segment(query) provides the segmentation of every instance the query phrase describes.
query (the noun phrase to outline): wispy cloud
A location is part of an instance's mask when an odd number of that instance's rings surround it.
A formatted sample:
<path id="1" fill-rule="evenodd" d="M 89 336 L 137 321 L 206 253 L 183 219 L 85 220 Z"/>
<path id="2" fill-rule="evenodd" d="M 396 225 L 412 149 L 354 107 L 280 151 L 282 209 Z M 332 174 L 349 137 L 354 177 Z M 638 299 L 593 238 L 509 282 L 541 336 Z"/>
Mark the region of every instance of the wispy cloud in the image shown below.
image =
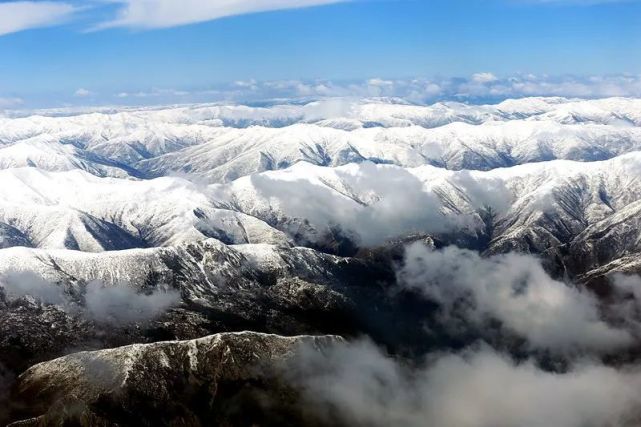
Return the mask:
<path id="1" fill-rule="evenodd" d="M 23 99 L 15 97 L 0 97 L 0 108 L 14 108 L 23 104 Z"/>
<path id="2" fill-rule="evenodd" d="M 81 2 L 77 0 L 26 0 L 0 2 L 0 36 L 21 31 L 55 25 L 72 20 L 79 10 L 89 8 L 97 11 L 93 16 L 93 24 L 89 24 L 92 30 L 98 30 L 121 27 L 147 30 L 176 27 L 215 20 L 226 17 L 279 10 L 296 9 L 356 1 L 357 0 L 96 0 L 89 2 Z M 636 2 L 640 0 L 505 0 L 509 2 L 539 5 L 569 5 L 582 6 L 599 4 Z M 479 73 L 477 77 L 482 79 L 491 77 L 492 73 Z"/>
<path id="3" fill-rule="evenodd" d="M 319 6 L 343 2 L 351 0 L 213 0 L 113 0 L 118 3 L 122 3 L 122 7 L 118 11 L 115 19 L 98 25 L 96 29 L 119 27 L 125 27 L 143 29 L 167 28 L 209 21 L 231 16 L 260 12 Z"/>
<path id="4" fill-rule="evenodd" d="M 74 5 L 63 2 L 41 1 L 19 1 L 15 2 L 10 2 L 0 3 L 0 35 L 4 35 L 31 29 L 55 25 L 70 19 L 77 9 Z"/>

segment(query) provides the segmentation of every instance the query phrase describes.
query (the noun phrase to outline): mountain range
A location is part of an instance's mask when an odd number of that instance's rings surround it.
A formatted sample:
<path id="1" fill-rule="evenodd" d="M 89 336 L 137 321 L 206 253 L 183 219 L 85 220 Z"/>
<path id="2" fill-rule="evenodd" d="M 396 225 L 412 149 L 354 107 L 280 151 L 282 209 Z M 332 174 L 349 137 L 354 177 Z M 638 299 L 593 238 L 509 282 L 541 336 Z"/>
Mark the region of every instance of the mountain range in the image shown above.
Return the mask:
<path id="1" fill-rule="evenodd" d="M 434 352 L 458 352 L 479 341 L 522 360 L 532 357 L 543 370 L 562 373 L 580 357 L 599 358 L 610 370 L 638 360 L 641 275 L 641 99 L 524 98 L 487 106 L 450 103 L 414 105 L 398 99 L 329 99 L 311 102 L 254 106 L 212 104 L 149 108 L 119 108 L 84 111 L 53 110 L 0 117 L 0 380 L 0 405 L 6 402 L 0 423 L 13 421 L 23 425 L 74 422 L 84 425 L 129 425 L 136 408 L 144 406 L 150 425 L 201 425 L 214 417 L 221 426 L 257 422 L 267 425 L 351 425 L 349 417 L 324 418 L 300 408 L 297 389 L 283 372 L 297 354 L 329 354 L 327 348 L 365 336 L 394 357 L 416 363 Z M 484 272 L 507 265 L 516 270 L 484 289 L 491 299 L 515 304 L 528 294 L 526 309 L 545 314 L 552 306 L 569 315 L 565 342 L 573 342 L 572 328 L 596 328 L 608 337 L 625 335 L 625 345 L 608 348 L 549 344 L 531 331 L 549 334 L 545 321 L 531 318 L 526 328 L 475 290 L 465 290 L 451 307 L 445 295 L 459 295 L 424 285 L 440 282 L 426 274 L 437 269 L 430 256 L 447 256 L 457 246 L 452 282 L 466 283 L 465 259 Z M 280 396 L 278 402 L 261 401 L 263 395 Z"/>

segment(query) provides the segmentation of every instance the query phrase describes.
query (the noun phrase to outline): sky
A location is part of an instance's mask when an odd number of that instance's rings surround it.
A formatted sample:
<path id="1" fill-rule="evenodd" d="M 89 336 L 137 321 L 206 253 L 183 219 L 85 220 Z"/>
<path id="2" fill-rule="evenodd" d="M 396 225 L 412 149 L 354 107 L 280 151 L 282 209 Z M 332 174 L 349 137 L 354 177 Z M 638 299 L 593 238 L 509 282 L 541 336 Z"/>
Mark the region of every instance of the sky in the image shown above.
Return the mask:
<path id="1" fill-rule="evenodd" d="M 202 101 L 224 99 L 361 94 L 412 97 L 418 102 L 433 98 L 476 96 L 487 98 L 537 94 L 588 96 L 622 95 L 641 96 L 641 1 L 587 0 L 86 0 L 14 1 L 0 0 L 0 108 L 49 106 Z M 484 86 L 485 93 L 470 91 L 468 85 Z"/>

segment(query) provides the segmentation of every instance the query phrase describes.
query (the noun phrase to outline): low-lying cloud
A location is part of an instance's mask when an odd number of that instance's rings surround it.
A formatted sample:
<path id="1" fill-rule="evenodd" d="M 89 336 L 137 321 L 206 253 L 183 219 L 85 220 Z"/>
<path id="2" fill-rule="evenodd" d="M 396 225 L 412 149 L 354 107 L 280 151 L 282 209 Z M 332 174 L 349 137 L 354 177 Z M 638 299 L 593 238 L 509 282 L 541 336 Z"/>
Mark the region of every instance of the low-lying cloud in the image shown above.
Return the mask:
<path id="1" fill-rule="evenodd" d="M 462 322 L 480 327 L 490 319 L 499 321 L 503 328 L 525 339 L 531 349 L 548 351 L 559 354 L 612 353 L 629 346 L 635 342 L 634 332 L 622 325 L 616 326 L 606 322 L 595 297 L 577 287 L 551 278 L 543 268 L 539 260 L 529 255 L 513 254 L 497 255 L 485 259 L 473 251 L 450 247 L 440 250 L 433 250 L 420 244 L 414 244 L 407 248 L 404 262 L 398 271 L 399 286 L 419 291 L 428 299 L 439 304 L 442 324 L 448 327 Z"/>
<path id="2" fill-rule="evenodd" d="M 457 427 L 549 427 L 578 427 L 637 426 L 641 418 L 641 369 L 634 367 L 613 368 L 592 362 L 579 362 L 564 373 L 545 372 L 532 361 L 515 362 L 510 358 L 485 347 L 456 354 L 431 355 L 425 363 L 411 368 L 389 357 L 368 341 L 360 341 L 350 344 L 337 344 L 323 352 L 304 349 L 289 375 L 290 381 L 301 390 L 308 407 L 328 422 L 354 426 Z"/>
<path id="3" fill-rule="evenodd" d="M 506 213 L 511 205 L 512 194 L 502 179 L 493 179 L 474 176 L 469 171 L 460 171 L 447 176 L 438 174 L 423 176 L 418 172 L 392 165 L 379 165 L 369 161 L 332 169 L 330 174 L 321 167 L 299 164 L 284 172 L 257 174 L 249 177 L 259 199 L 267 202 L 247 206 L 248 213 L 276 223 L 279 228 L 293 236 L 304 237 L 313 242 L 324 239 L 327 228 L 339 229 L 360 246 L 372 246 L 409 234 L 428 234 L 437 236 L 455 232 L 470 238 L 477 238 L 487 231 L 483 228 L 492 225 L 496 217 Z M 229 194 L 224 186 L 214 190 L 213 199 L 234 201 L 237 194 L 235 188 L 231 185 Z M 452 210 L 452 197 L 461 197 L 460 202 Z M 487 212 L 487 224 L 483 223 L 483 212 Z"/>
<path id="4" fill-rule="evenodd" d="M 159 316 L 180 302 L 180 293 L 173 290 L 157 289 L 150 293 L 141 293 L 135 288 L 125 285 L 108 286 L 99 281 L 94 281 L 87 285 L 85 296 L 86 309 L 89 316 L 97 322 L 115 324 L 126 324 L 149 321 Z"/>
<path id="5" fill-rule="evenodd" d="M 321 230 L 328 227 L 337 227 L 346 232 L 358 243 L 367 246 L 378 244 L 388 239 L 415 232 L 441 233 L 450 230 L 456 225 L 461 225 L 461 218 L 443 215 L 441 211 L 442 205 L 439 199 L 433 193 L 424 191 L 422 181 L 403 168 L 382 166 L 371 163 L 363 163 L 354 167 L 337 169 L 335 171 L 340 182 L 349 183 L 342 189 L 340 184 L 328 182 L 325 186 L 307 179 L 291 180 L 272 179 L 268 174 L 251 176 L 252 183 L 262 198 L 272 202 L 278 210 L 283 212 L 290 218 L 297 218 Z M 294 236 L 299 232 L 300 224 L 293 224 L 287 231 Z M 308 238 L 314 238 L 307 233 Z"/>
<path id="6" fill-rule="evenodd" d="M 26 297 L 30 297 L 43 304 L 57 306 L 72 315 L 83 315 L 90 319 L 100 323 L 106 323 L 114 325 L 124 325 L 153 320 L 181 302 L 180 292 L 172 289 L 154 289 L 146 292 L 127 284 L 121 283 L 113 285 L 107 285 L 100 281 L 93 281 L 87 284 L 80 302 L 65 292 L 62 285 L 52 283 L 32 272 L 15 271 L 6 274 L 0 278 L 0 288 L 4 289 L 5 297 L 10 301 Z"/>
<path id="7" fill-rule="evenodd" d="M 46 280 L 40 276 L 32 272 L 26 271 L 9 272 L 0 279 L 0 284 L 4 288 L 6 296 L 10 299 L 18 299 L 26 296 L 30 296 L 46 304 L 61 305 L 66 304 L 66 297 L 61 287 Z"/>

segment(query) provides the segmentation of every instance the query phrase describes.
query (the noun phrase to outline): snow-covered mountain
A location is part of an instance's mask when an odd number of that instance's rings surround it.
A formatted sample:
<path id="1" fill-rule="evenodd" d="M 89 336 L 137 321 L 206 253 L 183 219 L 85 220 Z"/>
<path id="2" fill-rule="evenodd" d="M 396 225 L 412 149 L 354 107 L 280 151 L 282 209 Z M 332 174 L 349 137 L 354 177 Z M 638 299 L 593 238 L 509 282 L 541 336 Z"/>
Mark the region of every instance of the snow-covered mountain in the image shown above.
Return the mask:
<path id="1" fill-rule="evenodd" d="M 200 105 L 159 109 L 130 109 L 67 115 L 46 115 L 0 119 L 0 168 L 31 166 L 50 171 L 61 171 L 79 168 L 98 176 L 141 178 L 185 173 L 213 182 L 224 182 L 257 172 L 285 168 L 302 160 L 324 166 L 335 166 L 366 160 L 409 167 L 431 164 L 450 169 L 488 169 L 556 159 L 588 161 L 605 159 L 638 149 L 641 142 L 639 100 L 615 99 L 583 101 L 558 98 L 529 98 L 482 106 L 448 103 L 425 106 L 370 100 L 337 99 L 315 102 L 304 105 L 278 105 L 262 107 Z"/>
<path id="2" fill-rule="evenodd" d="M 487 249 L 493 253 L 513 250 L 540 253 L 588 236 L 614 224 L 632 230 L 641 197 L 641 153 L 632 153 L 606 161 L 590 162 L 556 161 L 530 164 L 485 172 L 473 171 L 448 171 L 431 166 L 407 169 L 387 165 L 357 164 L 335 168 L 327 168 L 301 163 L 287 170 L 255 175 L 237 180 L 229 184 L 212 186 L 214 198 L 227 201 L 225 206 L 261 219 L 290 234 L 313 242 L 323 238 L 334 227 L 339 226 L 346 234 L 365 244 L 377 244 L 400 235 L 419 233 L 446 236 L 456 232 L 478 237 L 486 233 Z M 492 213 L 491 219 L 484 216 L 489 207 Z M 626 244 L 626 251 L 633 248 Z"/>
<path id="3" fill-rule="evenodd" d="M 468 169 L 484 170 L 521 164 L 559 159 L 586 161 L 603 160 L 641 148 L 641 127 L 623 127 L 589 124 L 567 125 L 549 121 L 516 120 L 503 122 L 493 121 L 475 125 L 459 122 L 432 129 L 416 126 L 387 128 L 383 127 L 361 128 L 349 131 L 320 126 L 316 124 L 300 124 L 279 128 L 254 127 L 246 129 L 234 129 L 212 138 L 209 142 L 136 163 L 135 168 L 151 175 L 192 174 L 211 182 L 226 182 L 258 172 L 285 168 L 302 161 L 322 166 L 339 166 L 356 162 L 370 161 L 407 167 L 416 167 L 427 164 L 455 170 Z"/>
<path id="4" fill-rule="evenodd" d="M 641 99 L 574 100 L 561 98 L 525 98 L 488 106 L 449 103 L 421 106 L 390 99 L 331 99 L 307 103 L 263 106 L 213 105 L 41 112 L 0 118 L 0 409 L 6 396 L 1 381 L 36 363 L 66 354 L 71 349 L 97 349 L 168 340 L 191 340 L 221 332 L 252 331 L 285 335 L 314 334 L 365 335 L 394 352 L 421 357 L 427 352 L 463 348 L 478 340 L 560 367 L 573 355 L 550 353 L 548 346 L 533 350 L 529 335 L 537 333 L 505 307 L 487 303 L 472 313 L 480 317 L 450 321 L 438 298 L 426 299 L 421 256 L 454 244 L 477 252 L 451 251 L 471 263 L 487 263 L 504 268 L 506 259 L 526 266 L 506 288 L 488 281 L 480 291 L 497 292 L 510 304 L 523 292 L 528 296 L 514 305 L 577 321 L 591 333 L 624 333 L 626 348 L 617 358 L 634 360 L 639 351 L 636 276 L 641 270 Z M 92 406 L 86 416 L 102 416 L 93 410 L 106 400 L 89 393 L 70 403 L 47 394 L 47 390 L 88 391 L 81 363 L 106 363 L 115 369 L 114 378 L 152 367 L 169 375 L 210 375 L 193 364 L 203 362 L 192 349 L 201 345 L 219 351 L 218 340 L 227 340 L 226 349 L 235 348 L 237 335 L 146 347 L 140 346 L 70 357 L 36 366 L 20 379 L 14 419 L 45 423 L 59 415 L 58 408 Z M 289 339 L 253 334 L 252 343 L 268 342 L 267 355 L 289 346 Z M 20 404 L 43 397 L 43 406 L 31 414 L 21 413 Z M 481 298 L 463 286 L 461 301 L 450 301 L 452 307 L 473 307 L 465 298 Z M 418 276 L 416 287 L 403 286 L 407 274 Z M 117 390 L 138 393 L 141 389 L 121 383 Z M 617 288 L 617 274 L 626 274 L 624 288 Z M 119 398 L 110 403 L 125 409 L 128 401 Z M 219 396 L 210 392 L 193 394 L 201 398 Z M 423 248 L 411 258 L 413 242 Z M 456 262 L 450 270 L 465 273 Z"/>
<path id="5" fill-rule="evenodd" d="M 639 249 L 636 223 L 641 199 L 641 153 L 630 153 L 610 160 L 597 162 L 551 161 L 486 171 L 450 171 L 432 166 L 407 169 L 391 165 L 378 165 L 367 162 L 331 168 L 301 162 L 285 170 L 252 175 L 227 184 L 197 185 L 181 178 L 163 178 L 139 181 L 111 178 L 98 178 L 82 171 L 51 173 L 31 168 L 11 169 L 0 172 L 0 179 L 7 184 L 0 189 L 0 207 L 3 247 L 26 246 L 54 249 L 74 249 L 92 252 L 171 245 L 214 238 L 229 244 L 256 243 L 290 246 L 295 243 L 340 253 L 339 246 L 349 240 L 351 247 L 376 246 L 404 235 L 427 234 L 448 243 L 456 243 L 494 253 L 514 251 L 553 255 L 566 246 L 578 249 L 587 245 L 593 253 L 583 254 L 585 265 L 574 272 L 582 274 Z M 602 244 L 609 249 L 596 251 Z M 606 238 L 620 242 L 615 245 Z"/>
<path id="6" fill-rule="evenodd" d="M 146 423 L 161 425 L 178 423 L 192 425 L 210 424 L 223 425 L 238 425 L 238 421 L 245 418 L 264 419 L 268 426 L 281 416 L 293 425 L 313 422 L 315 417 L 295 407 L 296 395 L 292 387 L 277 380 L 283 373 L 283 367 L 307 351 L 323 352 L 331 345 L 344 342 L 340 337 L 330 336 L 313 337 L 309 336 L 285 337 L 248 332 L 219 334 L 188 341 L 135 345 L 103 351 L 81 353 L 36 365 L 22 375 L 18 386 L 20 402 L 29 409 L 15 425 L 84 423 L 91 425 L 110 425 L 114 418 L 98 408 L 107 404 L 128 419 L 144 417 Z M 244 383 L 261 384 L 265 395 L 288 396 L 291 402 L 289 410 L 273 408 L 233 386 Z M 220 411 L 221 402 L 236 402 L 231 410 Z M 262 408 L 263 415 L 248 414 L 254 407 Z M 76 411 L 60 410 L 71 403 Z M 145 371 L 145 376 L 132 374 Z M 216 401 L 216 405 L 205 403 Z"/>
<path id="7" fill-rule="evenodd" d="M 5 367 L 19 371 L 33 363 L 55 357 L 70 348 L 90 349 L 156 341 L 160 339 L 194 339 L 217 332 L 250 330 L 288 335 L 310 333 L 358 334 L 364 331 L 395 344 L 411 335 L 423 336 L 424 332 L 410 327 L 417 322 L 416 313 L 406 310 L 402 300 L 386 297 L 393 274 L 385 264 L 364 258 L 344 258 L 325 254 L 306 248 L 285 248 L 280 246 L 256 244 L 229 246 L 213 238 L 205 241 L 164 248 L 137 249 L 96 254 L 76 251 L 11 248 L 0 251 L 0 350 Z M 406 325 L 406 333 L 389 336 L 385 325 L 393 320 Z M 374 316 L 381 320 L 371 324 L 366 320 Z"/>
<path id="8" fill-rule="evenodd" d="M 147 181 L 136 181 L 112 178 L 98 178 L 80 170 L 56 173 L 43 171 L 36 168 L 0 170 L 0 180 L 4 185 L 0 187 L 0 223 L 4 223 L 7 235 L 2 240 L 5 247 L 8 241 L 18 238 L 26 239 L 33 247 L 78 249 L 90 252 L 152 246 L 160 246 L 215 237 L 229 243 L 288 243 L 288 238 L 258 219 L 226 209 L 219 209 L 202 188 L 185 180 L 177 178 L 164 178 Z"/>

